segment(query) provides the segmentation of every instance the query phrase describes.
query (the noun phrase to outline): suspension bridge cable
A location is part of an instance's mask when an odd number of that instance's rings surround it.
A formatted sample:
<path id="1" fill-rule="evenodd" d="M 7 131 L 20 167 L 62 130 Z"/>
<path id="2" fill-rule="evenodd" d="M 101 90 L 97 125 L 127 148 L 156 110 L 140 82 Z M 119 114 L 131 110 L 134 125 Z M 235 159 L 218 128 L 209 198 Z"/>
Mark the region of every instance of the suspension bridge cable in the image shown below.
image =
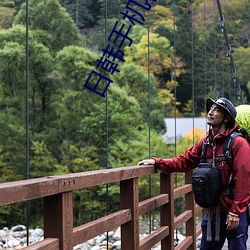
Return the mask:
<path id="1" fill-rule="evenodd" d="M 79 27 L 79 0 L 76 0 L 76 25 L 78 29 Z"/>
<path id="2" fill-rule="evenodd" d="M 205 92 L 204 93 L 206 98 L 207 96 L 207 52 L 206 35 L 206 0 L 204 0 L 204 9 L 203 7 L 204 11 L 204 88 Z"/>
<path id="3" fill-rule="evenodd" d="M 192 55 L 192 63 L 191 61 L 192 67 L 191 73 L 192 87 L 192 107 L 193 125 L 193 145 L 195 141 L 194 125 L 195 111 L 195 105 L 194 107 L 195 100 L 195 96 L 194 79 L 194 27 L 193 22 L 194 18 L 193 7 L 193 0 L 191 0 L 191 33 L 192 47 L 191 51 Z"/>
<path id="4" fill-rule="evenodd" d="M 148 23 L 147 27 L 148 31 L 148 158 L 151 158 L 151 129 L 150 104 L 151 91 L 150 90 L 150 12 L 148 12 Z M 149 215 L 149 233 L 151 233 L 152 223 L 152 214 L 150 210 Z M 148 176 L 149 186 L 149 197 L 151 197 L 151 175 Z"/>
<path id="5" fill-rule="evenodd" d="M 174 67 L 173 72 L 174 90 L 174 98 L 175 96 L 174 106 L 175 120 L 174 118 L 175 124 L 175 157 L 177 154 L 177 118 L 177 102 L 176 100 L 177 96 L 177 92 L 176 75 L 176 2 L 177 1 L 173 0 L 173 20 L 174 28 L 173 37 L 174 35 L 173 42 L 174 50 L 173 61 Z M 177 228 L 175 232 L 176 233 L 176 237 L 175 240 L 177 246 L 179 241 L 178 237 Z M 177 188 L 177 173 L 175 173 L 175 185 Z"/>
<path id="6" fill-rule="evenodd" d="M 177 151 L 177 139 L 176 141 L 177 135 L 177 113 L 176 100 L 177 94 L 176 77 L 176 4 L 175 0 L 173 0 L 173 37 L 173 45 L 174 49 L 173 58 L 173 74 L 172 79 L 174 83 L 174 113 L 175 117 L 174 122 L 175 131 L 175 135 L 174 146 L 175 144 L 174 150 L 174 154 L 176 157 Z M 177 180 L 176 173 L 175 176 L 175 186 L 177 182 Z"/>
<path id="7" fill-rule="evenodd" d="M 213 1 L 214 13 L 214 31 L 213 29 L 214 35 L 214 90 L 216 94 L 218 92 L 217 87 L 218 86 L 217 81 L 217 39 L 216 24 L 215 26 L 216 21 L 215 6 L 216 5 L 215 0 Z"/>
<path id="8" fill-rule="evenodd" d="M 177 132 L 176 120 L 177 112 L 176 100 L 177 94 L 176 77 L 176 4 L 175 0 L 173 0 L 173 22 L 174 26 L 173 39 L 174 52 L 173 57 L 173 72 L 174 90 L 174 96 L 175 98 L 174 105 L 175 123 L 175 155 L 175 157 L 177 152 L 176 148 L 177 140 L 176 142 Z"/>
<path id="9" fill-rule="evenodd" d="M 236 91 L 237 98 L 239 103 L 243 102 L 242 101 L 241 94 L 241 88 L 240 84 L 237 80 L 237 74 L 233 58 L 232 53 L 231 46 L 229 42 L 226 28 L 224 15 L 223 15 L 221 6 L 220 1 L 221 0 L 216 0 L 219 12 L 220 18 L 220 27 L 222 32 L 223 32 L 227 47 L 227 57 L 228 57 L 230 61 L 230 65 L 232 70 L 233 79 L 234 83 L 234 90 L 235 90 L 236 88 Z M 236 87 L 237 82 L 238 82 L 237 90 Z"/>
<path id="10" fill-rule="evenodd" d="M 28 179 L 29 179 L 29 0 L 26 0 L 26 45 L 25 49 L 26 57 L 26 105 L 26 118 L 25 122 L 26 126 L 26 174 L 25 178 Z M 26 202 L 25 210 L 26 216 L 26 226 L 27 234 L 26 232 L 27 245 L 29 245 L 29 217 L 30 203 L 28 202 Z"/>
<path id="11" fill-rule="evenodd" d="M 109 128 L 108 117 L 109 113 L 108 106 L 108 92 L 106 92 L 106 111 L 105 109 L 106 114 L 105 119 L 106 119 L 105 123 L 106 121 L 106 169 L 108 169 L 109 164 L 108 160 L 109 152 L 108 153 L 109 140 L 108 142 L 109 136 L 108 130 Z M 108 8 L 107 1 L 109 0 L 105 0 L 105 23 L 104 45 L 105 49 L 107 46 L 107 26 L 108 12 Z M 106 215 L 108 215 L 109 211 L 109 187 L 107 183 L 106 185 Z M 109 241 L 108 240 L 108 231 L 107 233 L 107 244 L 106 246 L 108 250 Z M 106 70 L 106 78 L 108 78 L 108 73 Z M 107 53 L 105 56 L 107 60 Z"/>
<path id="12" fill-rule="evenodd" d="M 229 94 L 229 98 L 232 99 L 231 96 L 231 78 L 229 74 L 228 76 L 228 80 Z M 231 69 L 231 68 L 230 64 L 229 67 L 229 73 Z"/>
<path id="13" fill-rule="evenodd" d="M 221 59 L 221 52 L 222 52 L 224 48 L 224 44 L 222 40 L 221 42 L 221 39 L 218 39 L 218 46 L 219 52 L 218 54 L 220 58 L 219 57 L 219 61 L 221 61 L 219 70 L 220 70 L 222 85 L 222 96 L 225 96 L 225 79 L 224 72 L 225 68 L 224 65 L 224 61 L 222 57 Z"/>

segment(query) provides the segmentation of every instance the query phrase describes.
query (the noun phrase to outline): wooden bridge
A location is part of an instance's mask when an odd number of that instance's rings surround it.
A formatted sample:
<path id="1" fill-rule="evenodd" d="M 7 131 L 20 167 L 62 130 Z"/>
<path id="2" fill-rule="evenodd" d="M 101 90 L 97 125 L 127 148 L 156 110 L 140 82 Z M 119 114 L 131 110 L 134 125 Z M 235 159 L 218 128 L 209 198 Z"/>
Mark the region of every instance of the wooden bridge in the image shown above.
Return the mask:
<path id="1" fill-rule="evenodd" d="M 22 249 L 29 250 L 72 250 L 75 245 L 82 243 L 96 236 L 111 230 L 117 227 L 121 226 L 121 249 L 126 250 L 147 250 L 151 248 L 156 244 L 161 242 L 161 250 L 174 249 L 178 250 L 185 249 L 196 249 L 196 239 L 201 233 L 201 228 L 196 225 L 196 214 L 202 209 L 195 204 L 193 197 L 191 184 L 191 173 L 186 173 L 185 180 L 186 184 L 178 188 L 174 188 L 174 181 L 173 174 L 168 175 L 160 174 L 160 191 L 158 195 L 143 201 L 139 202 L 139 190 L 138 177 L 153 175 L 157 173 L 154 166 L 131 166 L 126 167 L 77 173 L 24 180 L 0 184 L 0 206 L 11 204 L 42 198 L 44 206 L 44 240 L 26 247 Z M 119 182 L 120 186 L 120 210 L 93 221 L 84 224 L 77 227 L 73 227 L 73 212 L 72 191 L 111 183 L 113 182 Z M 139 237 L 139 216 L 160 207 L 160 227 L 150 235 L 140 241 Z M 181 196 L 185 196 L 185 211 L 175 218 L 174 213 L 174 200 Z M 174 231 L 182 225 L 185 225 L 186 229 L 185 239 L 175 247 L 174 245 Z"/>

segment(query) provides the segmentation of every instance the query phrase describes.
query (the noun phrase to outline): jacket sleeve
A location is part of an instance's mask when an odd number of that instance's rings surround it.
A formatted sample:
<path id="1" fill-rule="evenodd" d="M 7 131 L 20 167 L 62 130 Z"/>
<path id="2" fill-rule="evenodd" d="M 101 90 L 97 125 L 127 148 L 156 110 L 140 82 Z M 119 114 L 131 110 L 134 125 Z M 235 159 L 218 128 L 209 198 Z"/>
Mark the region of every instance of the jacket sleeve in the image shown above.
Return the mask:
<path id="1" fill-rule="evenodd" d="M 245 211 L 250 200 L 250 146 L 248 142 L 243 138 L 239 136 L 238 135 L 233 142 L 232 148 L 233 160 L 234 158 L 233 165 L 233 176 L 235 185 L 234 190 L 234 200 L 229 211 L 235 213 L 240 215 L 241 214 Z"/>
<path id="2" fill-rule="evenodd" d="M 166 174 L 167 174 L 175 172 L 184 172 L 189 171 L 197 167 L 200 161 L 201 150 L 202 144 L 202 139 L 188 149 L 181 155 L 177 157 L 168 159 L 165 159 L 154 157 L 155 163 L 156 168 L 158 169 L 162 172 Z"/>

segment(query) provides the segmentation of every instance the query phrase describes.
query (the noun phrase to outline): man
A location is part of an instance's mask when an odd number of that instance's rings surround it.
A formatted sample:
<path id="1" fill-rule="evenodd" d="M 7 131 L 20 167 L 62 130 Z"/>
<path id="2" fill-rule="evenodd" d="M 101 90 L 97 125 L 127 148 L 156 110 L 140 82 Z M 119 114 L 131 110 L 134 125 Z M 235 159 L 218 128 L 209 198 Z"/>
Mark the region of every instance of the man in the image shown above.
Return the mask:
<path id="1" fill-rule="evenodd" d="M 235 122 L 236 114 L 236 110 L 234 106 L 228 99 L 222 97 L 216 100 L 207 99 L 206 103 L 207 115 L 207 124 L 211 126 L 204 138 L 188 149 L 183 154 L 178 157 L 167 159 L 157 158 L 142 160 L 137 165 L 155 165 L 157 169 L 166 174 L 177 172 L 182 172 L 189 171 L 197 167 L 200 162 L 200 158 L 202 150 L 202 143 L 207 144 L 206 159 L 211 161 L 216 167 L 221 169 L 221 184 L 224 191 L 229 183 L 231 177 L 233 182 L 234 188 L 233 198 L 230 199 L 225 191 L 220 198 L 220 234 L 219 241 L 215 241 L 215 217 L 214 212 L 210 212 L 212 223 L 212 241 L 207 241 L 207 225 L 208 213 L 206 213 L 202 221 L 202 231 L 201 250 L 217 250 L 222 249 L 226 238 L 228 239 L 228 250 L 242 250 L 247 249 L 246 243 L 248 236 L 248 226 L 247 207 L 250 200 L 250 147 L 248 142 L 240 136 L 235 137 L 232 145 L 233 165 L 232 173 L 228 164 L 225 160 L 215 161 L 214 159 L 223 157 L 223 146 L 226 139 L 231 133 L 238 130 L 238 126 Z"/>

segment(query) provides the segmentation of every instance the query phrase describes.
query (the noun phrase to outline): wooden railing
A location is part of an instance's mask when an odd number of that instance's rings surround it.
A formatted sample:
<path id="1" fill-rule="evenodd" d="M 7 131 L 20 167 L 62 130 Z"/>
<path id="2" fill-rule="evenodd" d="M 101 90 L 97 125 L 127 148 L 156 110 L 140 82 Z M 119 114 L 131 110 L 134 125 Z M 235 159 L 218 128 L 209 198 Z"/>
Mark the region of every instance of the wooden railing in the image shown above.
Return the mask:
<path id="1" fill-rule="evenodd" d="M 26 247 L 22 249 L 29 250 L 72 250 L 75 245 L 85 242 L 94 237 L 120 226 L 121 228 L 121 250 L 147 250 L 161 241 L 161 250 L 178 249 L 196 249 L 196 238 L 201 232 L 200 227 L 196 226 L 196 214 L 201 210 L 194 202 L 190 181 L 191 173 L 186 173 L 186 184 L 178 188 L 174 189 L 173 174 L 168 175 L 160 174 L 160 194 L 143 201 L 139 203 L 139 193 L 138 178 L 142 176 L 147 176 L 155 174 L 157 170 L 152 166 L 133 166 L 104 170 L 100 170 L 40 178 L 19 181 L 0 184 L 0 206 L 22 202 L 40 198 L 43 198 L 44 210 L 44 240 Z M 72 191 L 105 184 L 113 182 L 120 182 L 120 210 L 116 212 L 77 227 L 73 228 L 73 212 Z M 160 227 L 146 238 L 139 240 L 139 216 L 156 208 L 160 206 Z M 178 228 L 185 223 L 186 228 L 186 238 L 174 248 L 174 230 Z M 181 196 L 185 196 L 185 212 L 174 218 L 174 200 Z"/>

